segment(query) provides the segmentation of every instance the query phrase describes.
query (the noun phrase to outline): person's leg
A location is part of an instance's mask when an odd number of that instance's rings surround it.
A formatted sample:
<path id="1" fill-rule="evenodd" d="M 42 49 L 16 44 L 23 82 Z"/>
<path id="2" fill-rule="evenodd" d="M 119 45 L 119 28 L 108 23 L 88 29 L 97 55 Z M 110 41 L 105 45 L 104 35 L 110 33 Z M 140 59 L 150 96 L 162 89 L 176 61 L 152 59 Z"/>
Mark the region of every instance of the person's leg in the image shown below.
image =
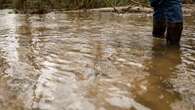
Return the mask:
<path id="1" fill-rule="evenodd" d="M 152 31 L 153 37 L 161 38 L 164 38 L 164 36 L 166 29 L 166 21 L 164 11 L 164 9 L 159 7 L 158 8 L 154 8 L 153 23 L 153 33 Z"/>
<path id="2" fill-rule="evenodd" d="M 183 27 L 183 23 L 182 22 L 174 23 L 168 22 L 167 25 L 167 32 L 166 36 L 167 42 L 169 45 L 180 45 L 180 41 L 182 33 Z"/>
<path id="3" fill-rule="evenodd" d="M 180 44 L 181 34 L 182 36 L 183 24 L 183 20 L 182 9 L 181 4 L 177 3 L 179 4 L 176 4 L 167 8 L 166 10 L 167 24 L 167 32 L 166 36 L 167 42 L 169 45 L 178 45 Z"/>

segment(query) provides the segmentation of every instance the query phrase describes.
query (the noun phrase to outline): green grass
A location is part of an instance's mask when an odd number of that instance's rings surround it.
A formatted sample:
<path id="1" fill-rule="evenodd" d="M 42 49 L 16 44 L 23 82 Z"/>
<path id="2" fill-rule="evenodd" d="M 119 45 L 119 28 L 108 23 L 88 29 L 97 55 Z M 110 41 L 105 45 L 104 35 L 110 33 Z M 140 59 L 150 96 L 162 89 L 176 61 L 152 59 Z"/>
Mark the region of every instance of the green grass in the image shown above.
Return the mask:
<path id="1" fill-rule="evenodd" d="M 19 8 L 17 9 L 26 8 L 31 8 L 44 7 L 57 8 L 57 9 L 61 8 L 72 9 L 89 8 L 106 7 L 110 6 L 111 4 L 117 6 L 121 5 L 125 5 L 128 4 L 128 0 L 0 0 L 0 3 L 1 7 L 6 6 L 10 6 L 12 8 Z"/>
<path id="2" fill-rule="evenodd" d="M 117 6 L 128 5 L 131 0 L 0 0 L 0 8 L 13 8 L 19 10 L 44 10 L 46 11 L 52 9 L 62 9 L 64 10 L 83 9 L 97 8 L 102 7 L 110 7 Z M 148 1 L 146 0 L 133 0 L 140 2 L 145 3 Z"/>

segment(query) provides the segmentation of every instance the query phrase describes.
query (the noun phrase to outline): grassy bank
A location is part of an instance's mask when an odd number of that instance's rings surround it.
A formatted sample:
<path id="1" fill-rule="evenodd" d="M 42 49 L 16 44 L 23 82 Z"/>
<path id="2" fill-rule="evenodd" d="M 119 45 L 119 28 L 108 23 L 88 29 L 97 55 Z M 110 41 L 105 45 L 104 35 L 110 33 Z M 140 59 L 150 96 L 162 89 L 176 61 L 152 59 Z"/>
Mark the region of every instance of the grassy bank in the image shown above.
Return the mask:
<path id="1" fill-rule="evenodd" d="M 73 10 L 78 9 L 87 9 L 96 8 L 105 7 L 122 6 L 127 5 L 131 3 L 133 1 L 131 0 L 0 0 L 0 8 L 12 8 L 18 10 L 29 11 L 29 10 L 34 12 L 35 11 L 39 10 L 40 11 L 47 11 L 53 9 Z M 147 3 L 147 0 L 134 0 L 136 1 L 144 3 Z"/>
<path id="2" fill-rule="evenodd" d="M 150 0 L 0 0 L 0 8 L 2 9 L 9 8 L 14 9 L 17 11 L 15 12 L 24 13 L 46 13 L 54 9 L 63 10 L 71 10 L 84 9 L 99 8 L 104 7 L 108 7 L 125 6 L 130 4 L 133 5 L 137 4 L 135 5 L 141 4 L 148 5 L 148 1 Z M 183 2 L 187 3 L 191 3 L 194 1 L 192 0 L 183 0 Z"/>

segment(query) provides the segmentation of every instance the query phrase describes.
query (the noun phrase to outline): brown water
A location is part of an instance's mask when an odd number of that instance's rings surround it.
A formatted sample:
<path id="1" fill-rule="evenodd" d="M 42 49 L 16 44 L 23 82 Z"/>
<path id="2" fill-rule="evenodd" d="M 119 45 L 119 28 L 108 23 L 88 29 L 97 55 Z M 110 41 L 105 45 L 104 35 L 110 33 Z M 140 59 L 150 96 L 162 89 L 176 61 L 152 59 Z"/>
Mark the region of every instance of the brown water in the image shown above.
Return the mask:
<path id="1" fill-rule="evenodd" d="M 9 10 L 1 10 L 0 13 L 0 110 L 195 110 L 195 21 L 195 17 L 189 16 L 185 18 L 185 28 L 180 49 L 176 48 L 167 47 L 164 40 L 154 39 L 151 36 L 152 24 L 150 15 L 140 14 L 127 14 L 119 15 L 111 13 L 51 13 L 43 15 L 30 15 L 8 14 Z"/>

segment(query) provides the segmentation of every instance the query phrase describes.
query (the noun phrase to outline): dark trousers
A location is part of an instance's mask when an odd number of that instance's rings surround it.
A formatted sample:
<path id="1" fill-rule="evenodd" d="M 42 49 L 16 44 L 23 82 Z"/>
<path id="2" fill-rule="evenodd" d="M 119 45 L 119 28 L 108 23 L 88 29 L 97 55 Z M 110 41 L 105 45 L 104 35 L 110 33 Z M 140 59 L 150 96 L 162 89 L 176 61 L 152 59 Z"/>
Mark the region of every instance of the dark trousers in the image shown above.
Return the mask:
<path id="1" fill-rule="evenodd" d="M 178 23 L 183 22 L 183 18 L 182 7 L 180 4 L 176 4 L 168 5 L 163 4 L 157 7 L 154 7 L 154 10 L 153 19 L 157 21 L 162 20 L 164 20 L 168 22 L 174 23 Z"/>
<path id="2" fill-rule="evenodd" d="M 177 45 L 180 43 L 181 34 L 183 29 L 183 17 L 181 1 L 179 0 L 150 0 L 156 2 L 151 2 L 152 5 L 154 10 L 153 19 L 153 36 L 156 37 L 160 38 L 164 38 L 166 31 L 166 35 L 167 43 Z"/>

